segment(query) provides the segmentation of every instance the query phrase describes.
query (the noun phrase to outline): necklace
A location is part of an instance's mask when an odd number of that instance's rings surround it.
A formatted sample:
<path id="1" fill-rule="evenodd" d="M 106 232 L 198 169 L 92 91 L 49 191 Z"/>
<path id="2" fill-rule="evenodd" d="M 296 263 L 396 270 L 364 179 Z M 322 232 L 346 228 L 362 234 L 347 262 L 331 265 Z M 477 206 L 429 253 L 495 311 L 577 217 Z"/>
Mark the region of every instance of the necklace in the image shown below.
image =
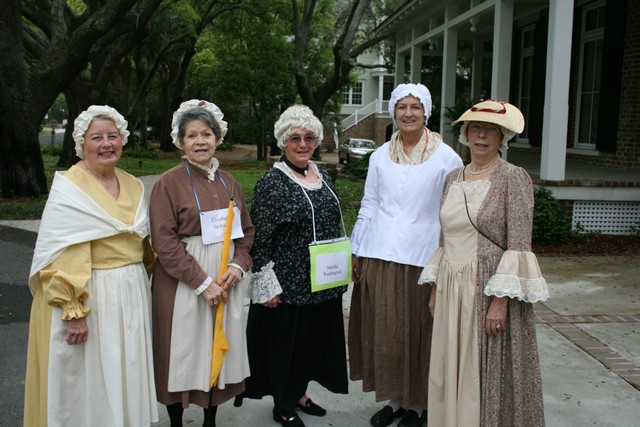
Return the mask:
<path id="1" fill-rule="evenodd" d="M 497 157 L 489 163 L 485 168 L 478 171 L 475 171 L 471 170 L 470 165 L 467 166 L 467 171 L 472 175 L 479 175 L 491 169 L 500 158 L 499 156 L 495 156 Z"/>
<path id="2" fill-rule="evenodd" d="M 288 167 L 299 174 L 306 176 L 308 172 L 309 168 L 309 164 L 307 162 L 307 164 L 304 168 L 297 166 L 290 161 L 286 156 L 287 155 L 283 155 L 282 157 L 281 155 L 280 161 L 284 162 Z"/>

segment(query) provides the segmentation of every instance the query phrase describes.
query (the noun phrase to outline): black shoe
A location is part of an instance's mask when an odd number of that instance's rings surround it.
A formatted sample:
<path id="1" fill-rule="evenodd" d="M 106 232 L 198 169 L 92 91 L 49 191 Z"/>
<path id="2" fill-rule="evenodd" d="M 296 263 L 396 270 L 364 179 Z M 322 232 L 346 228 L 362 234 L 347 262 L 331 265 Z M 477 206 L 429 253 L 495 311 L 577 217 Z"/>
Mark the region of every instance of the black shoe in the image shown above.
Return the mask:
<path id="1" fill-rule="evenodd" d="M 426 421 L 427 415 L 426 411 L 422 411 L 422 415 L 418 416 L 417 412 L 413 410 L 408 410 L 399 422 L 398 427 L 419 427 L 423 425 Z"/>
<path id="2" fill-rule="evenodd" d="M 273 409 L 273 420 L 280 423 L 285 427 L 305 427 L 303 422 L 296 413 L 290 417 L 282 417 L 275 407 Z"/>
<path id="3" fill-rule="evenodd" d="M 297 407 L 301 409 L 304 412 L 310 415 L 315 416 L 322 416 L 326 415 L 326 410 L 313 402 L 311 398 L 307 398 L 307 399 L 304 405 L 300 404 L 301 403 L 296 403 Z"/>
<path id="4" fill-rule="evenodd" d="M 375 414 L 374 414 L 370 421 L 371 425 L 375 427 L 384 427 L 389 425 L 393 422 L 395 418 L 399 417 L 405 414 L 405 409 L 401 408 L 394 412 L 391 406 L 387 405 Z"/>

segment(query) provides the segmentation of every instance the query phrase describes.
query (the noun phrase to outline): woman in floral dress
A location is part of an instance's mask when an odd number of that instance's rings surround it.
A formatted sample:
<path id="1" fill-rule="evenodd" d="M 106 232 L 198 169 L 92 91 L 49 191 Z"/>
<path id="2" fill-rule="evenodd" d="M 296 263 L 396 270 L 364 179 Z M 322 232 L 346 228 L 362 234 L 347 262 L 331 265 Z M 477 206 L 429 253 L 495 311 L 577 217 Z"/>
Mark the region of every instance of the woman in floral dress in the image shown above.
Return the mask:
<path id="1" fill-rule="evenodd" d="M 429 306 L 434 319 L 429 387 L 428 426 L 542 426 L 544 422 L 541 380 L 532 303 L 548 299 L 548 289 L 531 248 L 531 238 L 533 211 L 533 190 L 531 180 L 526 171 L 501 159 L 499 149 L 507 147 L 507 141 L 524 129 L 524 118 L 518 109 L 510 104 L 497 101 L 485 101 L 474 106 L 453 123 L 462 122 L 460 142 L 470 147 L 471 163 L 448 174 L 445 184 L 440 215 L 442 226 L 441 244 L 420 277 L 420 282 L 433 285 Z"/>

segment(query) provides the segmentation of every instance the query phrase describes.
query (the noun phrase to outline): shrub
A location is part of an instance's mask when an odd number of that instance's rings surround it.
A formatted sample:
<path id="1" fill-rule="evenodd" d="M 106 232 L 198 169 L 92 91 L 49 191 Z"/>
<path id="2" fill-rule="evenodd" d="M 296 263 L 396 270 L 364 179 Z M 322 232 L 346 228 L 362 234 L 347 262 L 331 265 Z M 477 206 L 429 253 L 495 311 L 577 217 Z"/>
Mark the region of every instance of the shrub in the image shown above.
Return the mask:
<path id="1" fill-rule="evenodd" d="M 59 157 L 62 153 L 63 145 L 62 143 L 56 143 L 52 144 L 49 143 L 41 145 L 41 151 L 43 155 L 47 155 Z"/>
<path id="2" fill-rule="evenodd" d="M 571 229 L 569 219 L 566 214 L 562 211 L 558 202 L 551 191 L 543 187 L 536 187 L 534 191 L 534 204 L 533 225 L 532 240 L 536 243 L 566 243 L 571 234 Z"/>
<path id="3" fill-rule="evenodd" d="M 372 153 L 367 153 L 363 158 L 355 162 L 349 163 L 344 166 L 341 171 L 344 174 L 357 178 L 366 178 L 368 170 L 369 164 L 369 159 Z"/>
<path id="4" fill-rule="evenodd" d="M 158 154 L 156 150 L 150 147 L 149 148 L 138 145 L 128 144 L 123 147 L 123 151 L 122 156 L 127 157 L 143 159 L 158 159 Z"/>

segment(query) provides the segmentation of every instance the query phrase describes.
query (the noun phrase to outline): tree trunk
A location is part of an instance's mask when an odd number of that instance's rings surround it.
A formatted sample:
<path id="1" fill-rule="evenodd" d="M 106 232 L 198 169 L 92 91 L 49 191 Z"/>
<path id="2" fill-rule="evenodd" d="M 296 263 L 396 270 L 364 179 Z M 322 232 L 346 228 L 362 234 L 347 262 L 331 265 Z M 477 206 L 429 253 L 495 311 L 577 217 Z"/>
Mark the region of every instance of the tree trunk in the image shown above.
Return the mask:
<path id="1" fill-rule="evenodd" d="M 40 115 L 42 107 L 35 104 L 27 79 L 27 74 L 22 57 L 22 49 L 16 49 L 15 46 L 22 46 L 22 37 L 21 0 L 7 0 L 0 8 L 0 25 L 2 29 L 0 37 L 0 51 L 3 55 L 0 65 L 0 142 L 0 177 L 2 198 L 8 198 L 17 196 L 28 197 L 39 197 L 47 192 L 47 185 L 38 137 L 38 125 L 44 115 Z"/>
<path id="2" fill-rule="evenodd" d="M 2 149 L 2 158 L 0 162 L 0 178 L 2 185 L 1 193 L 3 198 L 19 197 L 39 197 L 47 193 L 47 184 L 38 137 L 38 128 L 32 125 L 38 120 L 25 112 L 21 116 L 13 118 L 12 125 L 0 127 L 0 141 L 20 141 L 10 149 L 6 149 L 4 142 Z"/>

